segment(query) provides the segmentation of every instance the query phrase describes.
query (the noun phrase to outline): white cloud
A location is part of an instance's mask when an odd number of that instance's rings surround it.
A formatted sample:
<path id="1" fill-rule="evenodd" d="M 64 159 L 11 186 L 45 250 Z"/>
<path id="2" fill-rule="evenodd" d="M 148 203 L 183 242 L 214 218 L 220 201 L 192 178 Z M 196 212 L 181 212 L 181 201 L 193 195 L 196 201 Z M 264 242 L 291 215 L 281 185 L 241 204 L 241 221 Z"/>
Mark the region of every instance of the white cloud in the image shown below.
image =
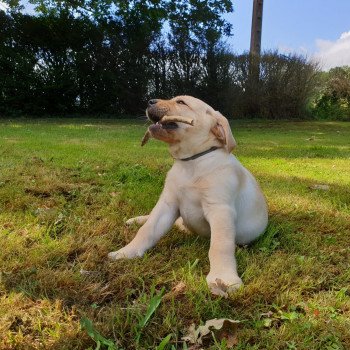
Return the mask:
<path id="1" fill-rule="evenodd" d="M 320 64 L 320 68 L 326 71 L 334 67 L 339 66 L 350 65 L 350 31 L 341 34 L 339 38 L 334 41 L 319 39 L 315 39 L 316 50 L 314 51 L 309 48 L 302 46 L 295 48 L 282 44 L 278 45 L 278 51 L 282 53 L 289 54 L 295 53 L 303 55 L 307 57 Z"/>
<path id="2" fill-rule="evenodd" d="M 319 39 L 316 40 L 316 45 L 318 49 L 313 56 L 321 65 L 322 69 L 327 70 L 337 66 L 350 65 L 350 31 L 341 34 L 339 38 L 334 41 Z"/>

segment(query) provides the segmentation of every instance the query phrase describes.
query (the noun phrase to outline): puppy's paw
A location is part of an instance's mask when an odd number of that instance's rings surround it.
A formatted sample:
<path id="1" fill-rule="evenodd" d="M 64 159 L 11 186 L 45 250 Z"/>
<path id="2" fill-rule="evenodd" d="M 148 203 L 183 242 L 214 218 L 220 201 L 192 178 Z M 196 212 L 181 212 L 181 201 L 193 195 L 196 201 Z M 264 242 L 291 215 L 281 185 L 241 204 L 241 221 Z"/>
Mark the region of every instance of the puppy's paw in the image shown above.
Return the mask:
<path id="1" fill-rule="evenodd" d="M 128 219 L 125 223 L 126 226 L 131 226 L 136 224 L 137 225 L 143 225 L 147 220 L 149 216 L 150 215 L 147 215 L 143 216 L 139 216 Z"/>
<path id="2" fill-rule="evenodd" d="M 210 274 L 209 274 L 206 279 L 207 279 L 208 286 L 212 294 L 222 296 L 226 298 L 227 298 L 230 293 L 232 293 L 240 288 L 243 284 L 242 280 L 237 276 L 233 275 L 229 277 L 226 276 L 221 278 L 220 277 L 216 277 Z"/>
<path id="3" fill-rule="evenodd" d="M 138 252 L 138 251 L 127 246 L 125 246 L 117 251 L 111 252 L 108 254 L 108 258 L 112 260 L 126 259 L 130 259 L 141 256 L 143 255 Z"/>
<path id="4" fill-rule="evenodd" d="M 135 218 L 131 218 L 127 220 L 126 219 L 125 224 L 126 226 L 130 226 L 136 223 L 137 223 L 137 219 Z"/>

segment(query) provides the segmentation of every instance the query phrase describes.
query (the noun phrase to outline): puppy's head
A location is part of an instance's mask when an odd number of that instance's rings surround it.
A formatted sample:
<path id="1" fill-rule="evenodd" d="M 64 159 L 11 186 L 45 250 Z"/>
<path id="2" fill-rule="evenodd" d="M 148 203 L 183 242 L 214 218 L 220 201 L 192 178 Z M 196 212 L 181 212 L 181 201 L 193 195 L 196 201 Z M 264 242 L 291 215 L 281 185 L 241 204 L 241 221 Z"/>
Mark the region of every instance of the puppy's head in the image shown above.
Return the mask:
<path id="1" fill-rule="evenodd" d="M 153 123 L 148 130 L 149 134 L 154 138 L 165 142 L 169 144 L 172 155 L 177 158 L 181 158 L 195 154 L 206 150 L 214 146 L 221 147 L 225 149 L 230 153 L 236 145 L 228 121 L 224 116 L 202 101 L 196 98 L 189 96 L 178 96 L 168 100 L 154 99 L 149 101 L 146 113 L 149 119 Z"/>

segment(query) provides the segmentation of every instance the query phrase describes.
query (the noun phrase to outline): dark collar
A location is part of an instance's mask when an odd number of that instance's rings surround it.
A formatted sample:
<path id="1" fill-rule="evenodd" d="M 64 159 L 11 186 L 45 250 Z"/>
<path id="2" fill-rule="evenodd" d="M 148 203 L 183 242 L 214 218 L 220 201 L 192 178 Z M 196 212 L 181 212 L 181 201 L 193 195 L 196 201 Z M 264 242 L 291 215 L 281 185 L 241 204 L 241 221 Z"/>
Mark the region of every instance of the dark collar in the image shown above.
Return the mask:
<path id="1" fill-rule="evenodd" d="M 187 158 L 182 159 L 178 159 L 182 161 L 187 161 L 196 159 L 206 154 L 214 151 L 220 148 L 221 147 L 214 146 L 209 149 L 205 151 L 199 153 Z"/>

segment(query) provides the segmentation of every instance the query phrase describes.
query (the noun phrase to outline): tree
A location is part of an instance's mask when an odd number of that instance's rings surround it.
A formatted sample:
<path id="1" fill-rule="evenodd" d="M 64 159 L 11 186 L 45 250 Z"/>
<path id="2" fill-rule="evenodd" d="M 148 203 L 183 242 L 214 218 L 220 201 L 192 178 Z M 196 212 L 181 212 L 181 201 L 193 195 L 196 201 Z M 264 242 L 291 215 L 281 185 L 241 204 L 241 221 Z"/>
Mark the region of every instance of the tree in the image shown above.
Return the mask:
<path id="1" fill-rule="evenodd" d="M 350 119 L 350 67 L 347 66 L 333 68 L 327 73 L 323 73 L 321 77 L 323 81 L 322 88 L 320 89 L 315 101 L 314 112 L 318 117 L 325 119 L 334 118 L 347 120 Z"/>
<path id="2" fill-rule="evenodd" d="M 37 113 L 68 113 L 72 112 L 137 114 L 143 111 L 146 101 L 155 88 L 157 92 L 169 95 L 178 91 L 196 94 L 193 88 L 193 83 L 198 84 L 203 73 L 202 60 L 205 53 L 204 43 L 209 34 L 219 40 L 221 36 L 230 32 L 232 26 L 221 18 L 223 13 L 232 10 L 231 1 L 219 0 L 208 2 L 196 0 L 188 1 L 144 0 L 108 0 L 104 1 L 88 0 L 61 1 L 55 0 L 32 0 L 37 12 L 36 16 L 22 15 L 18 0 L 6 0 L 12 9 L 5 19 L 12 25 L 11 30 L 5 28 L 4 40 L 0 45 L 2 59 L 6 62 L 6 57 L 14 56 L 11 67 L 6 73 L 6 85 L 3 81 L 2 95 L 4 108 Z M 13 81 L 16 91 L 9 92 L 9 80 Z M 168 34 L 161 31 L 165 23 L 170 27 Z M 18 74 L 22 75 L 23 87 L 18 80 Z M 162 61 L 155 61 L 156 56 Z M 161 74 L 157 73 L 160 68 Z"/>

